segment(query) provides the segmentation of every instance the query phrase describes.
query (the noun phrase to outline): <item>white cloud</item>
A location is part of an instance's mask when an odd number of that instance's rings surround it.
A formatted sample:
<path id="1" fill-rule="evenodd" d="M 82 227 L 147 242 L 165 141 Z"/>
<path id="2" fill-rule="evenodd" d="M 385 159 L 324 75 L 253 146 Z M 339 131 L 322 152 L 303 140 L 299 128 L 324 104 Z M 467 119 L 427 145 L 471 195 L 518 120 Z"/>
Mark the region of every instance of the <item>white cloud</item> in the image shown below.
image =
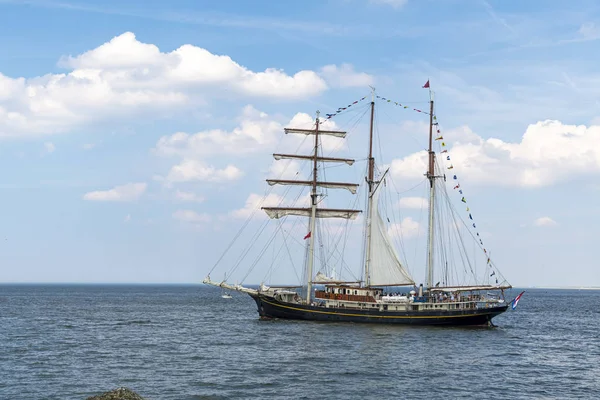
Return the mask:
<path id="1" fill-rule="evenodd" d="M 275 160 L 271 166 L 269 170 L 268 177 L 272 179 L 287 179 L 304 180 L 304 176 L 302 173 L 302 167 L 300 162 L 293 160 Z"/>
<path id="2" fill-rule="evenodd" d="M 403 239 L 407 239 L 419 236 L 422 232 L 421 226 L 419 222 L 414 220 L 410 217 L 406 217 L 399 223 L 391 224 L 388 229 L 388 234 L 391 236 L 395 236 L 400 237 Z"/>
<path id="3" fill-rule="evenodd" d="M 65 131 L 77 125 L 109 117 L 130 116 L 137 111 L 152 111 L 155 116 L 163 112 L 168 113 L 187 104 L 199 104 L 202 100 L 200 91 L 218 91 L 221 95 L 267 97 L 283 100 L 292 100 L 316 95 L 327 89 L 327 84 L 315 71 L 303 70 L 290 76 L 281 70 L 269 68 L 261 72 L 252 71 L 240 65 L 227 56 L 211 54 L 208 50 L 191 45 L 184 45 L 170 52 L 161 52 L 156 45 L 139 42 L 133 33 L 126 32 L 96 48 L 76 56 L 62 57 L 59 65 L 72 70 L 67 73 L 46 75 L 29 79 L 6 77 L 0 73 L 0 136 L 14 136 L 26 134 L 45 134 Z"/>
<path id="4" fill-rule="evenodd" d="M 155 152 L 160 155 L 167 156 L 175 155 L 185 157 L 193 157 L 206 156 L 214 154 L 242 154 L 262 150 L 275 143 L 277 134 L 283 134 L 283 125 L 269 118 L 266 114 L 249 105 L 242 110 L 239 126 L 229 132 L 219 129 L 206 130 L 193 134 L 181 132 L 161 137 L 155 146 Z"/>
<path id="5" fill-rule="evenodd" d="M 600 38 L 600 28 L 599 28 L 592 22 L 586 22 L 581 25 L 578 31 L 579 34 L 582 40 L 595 40 L 599 38 Z"/>
<path id="6" fill-rule="evenodd" d="M 438 159 L 444 168 L 450 165 L 456 167 L 452 172 L 471 184 L 497 184 L 506 186 L 537 187 L 547 186 L 570 179 L 575 176 L 592 173 L 600 173 L 600 126 L 566 125 L 558 121 L 547 120 L 529 125 L 520 142 L 513 143 L 494 138 L 484 139 L 476 135 L 466 127 L 451 131 L 447 134 L 442 132 L 451 160 L 445 160 L 446 154 L 440 155 Z M 427 152 L 421 151 L 400 159 L 392 160 L 391 171 L 393 177 L 407 179 L 423 179 L 423 174 L 427 167 Z"/>
<path id="7" fill-rule="evenodd" d="M 212 54 L 206 49 L 187 44 L 169 53 L 162 53 L 157 46 L 139 42 L 133 33 L 127 32 L 114 38 L 109 42 L 76 57 L 63 57 L 61 63 L 68 67 L 85 70 L 98 69 L 107 71 L 109 76 L 117 83 L 137 83 L 158 87 L 192 85 L 225 85 L 230 89 L 240 94 L 284 98 L 298 98 L 317 94 L 326 89 L 326 83 L 313 71 L 300 71 L 291 76 L 278 69 L 269 68 L 262 72 L 254 72 L 238 64 L 228 56 Z"/>
<path id="8" fill-rule="evenodd" d="M 477 144 L 481 141 L 481 137 L 472 131 L 472 129 L 468 126 L 465 125 L 450 129 L 446 129 L 442 132 L 444 140 L 444 142 L 458 143 L 465 144 Z M 428 130 L 423 129 L 419 131 L 428 134 Z"/>
<path id="9" fill-rule="evenodd" d="M 176 210 L 172 215 L 173 218 L 179 221 L 184 222 L 195 224 L 200 224 L 207 223 L 211 221 L 211 217 L 206 213 L 200 214 L 192 210 Z"/>
<path id="10" fill-rule="evenodd" d="M 193 202 L 200 203 L 205 201 L 205 198 L 194 193 L 177 190 L 175 194 L 175 198 L 179 201 L 184 202 Z"/>
<path id="11" fill-rule="evenodd" d="M 146 191 L 147 185 L 146 183 L 128 183 L 128 184 L 117 186 L 112 189 L 101 191 L 94 191 L 84 194 L 83 199 L 91 201 L 116 201 L 123 202 L 134 201 L 140 198 L 141 195 Z"/>
<path id="12" fill-rule="evenodd" d="M 293 204 L 284 201 L 283 197 L 275 193 L 271 193 L 265 196 L 253 193 L 248 196 L 248 197 L 243 208 L 232 211 L 230 215 L 236 218 L 248 218 L 254 212 L 258 210 L 264 215 L 266 215 L 259 209 L 262 207 L 282 207 L 286 206 L 295 207 L 308 207 L 310 203 L 310 196 L 304 196 L 298 200 Z"/>
<path id="13" fill-rule="evenodd" d="M 12 90 L 8 96 L 0 96 L 0 137 L 20 136 L 24 134 L 40 135 L 65 131 L 74 126 L 108 117 L 124 116 L 141 109 L 153 109 L 156 113 L 168 106 L 184 104 L 188 98 L 182 93 L 176 93 L 168 89 L 160 91 L 147 88 L 134 88 L 129 85 L 116 85 L 100 70 L 75 70 L 68 74 L 52 74 L 30 79 L 19 78 L 15 79 L 5 77 L 0 73 L 0 87 L 10 80 L 19 90 Z"/>
<path id="14" fill-rule="evenodd" d="M 51 142 L 48 142 L 44 143 L 44 148 L 47 153 L 53 153 L 55 150 L 55 145 Z"/>
<path id="15" fill-rule="evenodd" d="M 392 8 L 399 9 L 403 7 L 408 1 L 409 0 L 368 0 L 372 3 L 375 4 L 379 4 L 391 6 Z"/>
<path id="16" fill-rule="evenodd" d="M 156 178 L 165 181 L 169 184 L 177 182 L 202 181 L 232 181 L 240 178 L 244 174 L 239 168 L 231 164 L 222 169 L 209 164 L 208 157 L 217 160 L 215 156 L 226 155 L 244 156 L 258 151 L 267 152 L 279 144 L 278 150 L 282 152 L 303 153 L 309 154 L 313 147 L 312 141 L 302 134 L 292 134 L 281 140 L 285 127 L 308 129 L 314 127 L 315 119 L 306 113 L 297 113 L 286 125 L 272 119 L 265 113 L 257 110 L 251 106 L 245 106 L 239 119 L 239 125 L 230 132 L 218 129 L 207 130 L 192 134 L 180 132 L 159 139 L 153 151 L 156 155 L 180 157 L 181 161 L 172 167 L 165 178 L 160 177 Z M 271 170 L 274 176 L 297 177 L 296 172 L 301 171 L 301 163 L 285 161 L 275 161 Z M 343 139 L 330 136 L 322 136 L 322 151 L 327 155 L 345 148 L 346 144 Z M 324 129 L 338 129 L 333 121 L 324 120 L 320 126 Z"/>
<path id="17" fill-rule="evenodd" d="M 62 56 L 59 62 L 60 67 L 78 69 L 95 69 L 118 70 L 124 68 L 133 68 L 146 66 L 164 62 L 163 55 L 157 46 L 150 44 L 142 43 L 137 40 L 134 33 L 130 32 L 126 32 L 118 36 L 113 37 L 110 41 L 103 44 L 78 56 Z"/>
<path id="18" fill-rule="evenodd" d="M 167 175 L 166 180 L 169 183 L 198 181 L 213 182 L 220 182 L 237 180 L 243 176 L 243 172 L 238 168 L 232 165 L 228 165 L 223 169 L 218 169 L 212 166 L 206 164 L 201 161 L 190 159 L 184 159 L 182 162 L 172 167 Z"/>
<path id="19" fill-rule="evenodd" d="M 398 205 L 400 208 L 417 209 L 422 209 L 428 207 L 428 202 L 426 198 L 420 197 L 403 197 L 399 199 Z"/>
<path id="20" fill-rule="evenodd" d="M 322 67 L 320 74 L 331 86 L 344 88 L 345 87 L 366 87 L 374 84 L 374 78 L 367 73 L 354 71 L 353 65 L 347 64 L 343 64 L 339 67 L 333 64 Z"/>
<path id="21" fill-rule="evenodd" d="M 248 218 L 254 212 L 262 207 L 268 207 L 281 206 L 283 201 L 282 197 L 276 194 L 272 193 L 266 196 L 267 197 L 257 194 L 253 193 L 249 195 L 243 208 L 232 211 L 230 215 L 236 218 Z"/>
<path id="22" fill-rule="evenodd" d="M 97 146 L 96 145 L 95 143 L 85 143 L 87 144 L 83 144 L 82 147 L 85 150 L 90 150 Z"/>
<path id="23" fill-rule="evenodd" d="M 124 219 L 124 222 L 127 223 L 131 221 L 131 215 L 129 214 L 127 214 Z"/>
<path id="24" fill-rule="evenodd" d="M 424 173 L 427 169 L 427 151 L 419 151 L 419 152 L 411 154 L 401 159 L 393 159 L 390 165 L 390 173 L 394 179 L 422 179 Z"/>
<path id="25" fill-rule="evenodd" d="M 546 217 L 541 217 L 537 219 L 533 222 L 534 225 L 540 227 L 545 227 L 556 226 L 558 225 L 556 221 L 549 217 L 545 216 Z"/>
<path id="26" fill-rule="evenodd" d="M 239 119 L 239 125 L 229 132 L 221 129 L 211 129 L 192 134 L 181 132 L 161 137 L 154 148 L 155 153 L 162 156 L 175 156 L 193 158 L 222 154 L 241 155 L 253 153 L 257 151 L 268 151 L 274 147 L 284 134 L 284 127 L 290 127 L 304 129 L 314 129 L 315 119 L 306 113 L 296 113 L 288 123 L 283 124 L 273 119 L 267 114 L 256 109 L 250 105 L 246 105 L 243 109 Z M 282 145 L 287 145 L 291 152 L 297 150 L 300 143 L 304 141 L 307 147 L 299 150 L 311 149 L 313 145 L 311 141 L 305 141 L 305 135 L 289 135 Z M 330 136 L 322 136 L 323 151 L 330 152 L 340 150 L 344 145 L 344 140 Z M 338 129 L 334 121 L 324 120 L 321 124 L 321 128 L 333 130 Z"/>

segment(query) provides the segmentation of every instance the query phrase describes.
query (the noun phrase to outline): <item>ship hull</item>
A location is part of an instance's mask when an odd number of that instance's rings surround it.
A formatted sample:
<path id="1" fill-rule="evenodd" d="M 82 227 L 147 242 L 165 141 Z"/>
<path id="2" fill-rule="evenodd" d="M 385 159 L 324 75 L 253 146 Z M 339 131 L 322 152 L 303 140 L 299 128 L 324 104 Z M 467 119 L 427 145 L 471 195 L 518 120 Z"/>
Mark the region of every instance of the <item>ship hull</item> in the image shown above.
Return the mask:
<path id="1" fill-rule="evenodd" d="M 405 311 L 390 311 L 368 310 L 345 308 L 329 308 L 299 304 L 284 303 L 272 298 L 261 295 L 251 295 L 257 304 L 259 314 L 261 318 L 271 318 L 330 322 L 344 322 L 390 324 L 418 325 L 468 326 L 489 325 L 494 317 L 506 311 L 509 305 L 478 309 L 458 310 Z"/>

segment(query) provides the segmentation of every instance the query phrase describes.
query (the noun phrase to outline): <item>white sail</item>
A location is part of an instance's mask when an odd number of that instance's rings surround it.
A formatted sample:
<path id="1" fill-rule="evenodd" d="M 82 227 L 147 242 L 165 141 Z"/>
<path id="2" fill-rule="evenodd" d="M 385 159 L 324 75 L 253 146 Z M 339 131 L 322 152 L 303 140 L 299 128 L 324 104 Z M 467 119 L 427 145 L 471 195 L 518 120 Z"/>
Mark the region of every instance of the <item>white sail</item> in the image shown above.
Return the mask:
<path id="1" fill-rule="evenodd" d="M 377 286 L 408 285 L 414 284 L 414 281 L 408 272 L 402 265 L 394 248 L 391 243 L 385 224 L 378 211 L 378 198 L 379 190 L 376 190 L 373 196 L 373 205 L 371 227 L 371 247 L 369 268 L 370 286 Z"/>

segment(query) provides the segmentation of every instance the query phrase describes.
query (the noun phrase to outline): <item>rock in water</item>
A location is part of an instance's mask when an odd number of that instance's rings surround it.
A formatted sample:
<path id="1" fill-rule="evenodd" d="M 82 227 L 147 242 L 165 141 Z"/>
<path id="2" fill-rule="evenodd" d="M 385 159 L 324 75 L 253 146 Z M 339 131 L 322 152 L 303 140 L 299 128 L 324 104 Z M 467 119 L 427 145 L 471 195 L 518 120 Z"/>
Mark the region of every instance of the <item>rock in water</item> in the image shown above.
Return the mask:
<path id="1" fill-rule="evenodd" d="M 129 389 L 124 387 L 122 387 L 112 391 L 101 394 L 96 396 L 88 397 L 87 400 L 145 400 L 141 396 Z"/>

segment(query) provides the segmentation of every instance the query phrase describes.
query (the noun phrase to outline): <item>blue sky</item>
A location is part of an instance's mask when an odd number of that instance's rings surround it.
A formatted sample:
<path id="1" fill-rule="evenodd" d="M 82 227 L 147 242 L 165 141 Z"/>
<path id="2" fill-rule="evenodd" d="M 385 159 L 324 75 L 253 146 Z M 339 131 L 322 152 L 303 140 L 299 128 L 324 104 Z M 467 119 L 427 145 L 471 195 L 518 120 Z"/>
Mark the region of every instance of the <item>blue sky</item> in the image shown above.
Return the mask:
<path id="1" fill-rule="evenodd" d="M 600 195 L 600 75 L 597 70 L 600 5 L 594 1 L 488 1 L 342 0 L 293 2 L 89 1 L 0 0 L 0 139 L 1 195 L 0 282 L 198 282 L 204 277 L 244 221 L 242 210 L 250 196 L 266 192 L 265 178 L 273 167 L 270 154 L 286 145 L 280 135 L 282 126 L 305 121 L 318 109 L 327 114 L 368 94 L 371 83 L 382 96 L 423 109 L 428 98 L 422 84 L 430 78 L 437 102 L 436 113 L 479 226 L 501 272 L 514 286 L 600 286 L 600 274 L 594 250 L 600 219 L 596 198 Z M 402 191 L 419 182 L 427 119 L 421 114 L 382 103 L 378 120 L 385 164 L 389 164 L 395 185 Z M 342 155 L 364 158 L 365 120 L 361 120 Z M 355 113 L 336 118 L 337 127 L 351 129 Z M 423 225 L 414 209 L 402 209 L 402 217 Z M 423 260 L 416 256 L 409 260 L 418 271 Z M 422 190 L 404 196 L 422 197 Z M 263 275 L 250 275 L 254 284 Z"/>

